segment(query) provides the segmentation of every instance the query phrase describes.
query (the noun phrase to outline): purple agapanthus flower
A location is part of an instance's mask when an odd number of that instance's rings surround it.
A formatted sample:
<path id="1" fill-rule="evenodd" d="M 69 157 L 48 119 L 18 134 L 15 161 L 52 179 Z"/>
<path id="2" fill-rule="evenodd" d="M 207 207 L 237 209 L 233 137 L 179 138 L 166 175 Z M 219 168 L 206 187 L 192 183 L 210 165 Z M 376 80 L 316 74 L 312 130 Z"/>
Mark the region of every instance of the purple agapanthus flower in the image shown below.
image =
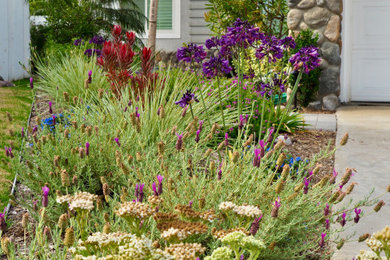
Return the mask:
<path id="1" fill-rule="evenodd" d="M 282 58 L 283 58 L 283 52 L 284 50 L 280 40 L 274 36 L 267 36 L 262 39 L 262 42 L 260 46 L 256 51 L 256 57 L 261 60 L 265 57 L 268 57 L 268 61 L 273 63 Z"/>
<path id="2" fill-rule="evenodd" d="M 290 36 L 288 36 L 280 40 L 280 44 L 286 49 L 289 48 L 294 49 L 296 46 L 295 40 Z"/>
<path id="3" fill-rule="evenodd" d="M 74 41 L 74 45 L 77 46 L 83 45 L 84 44 L 84 40 L 82 38 L 78 38 L 80 39 L 77 39 Z"/>
<path id="4" fill-rule="evenodd" d="M 227 38 L 230 45 L 237 46 L 244 48 L 246 48 L 250 46 L 255 42 L 263 38 L 264 36 L 265 35 L 259 32 L 259 28 L 255 27 L 252 25 L 246 20 L 242 21 L 239 17 L 233 24 L 233 26 L 227 28 L 227 33 L 220 38 Z"/>
<path id="5" fill-rule="evenodd" d="M 89 56 L 87 57 L 92 57 L 90 56 L 96 55 L 97 57 L 101 56 L 102 52 L 100 49 L 88 49 L 84 51 L 84 55 Z"/>
<path id="6" fill-rule="evenodd" d="M 93 36 L 89 41 L 89 43 L 99 45 L 103 45 L 105 41 L 104 37 L 103 37 L 99 35 L 95 35 L 97 36 Z"/>
<path id="7" fill-rule="evenodd" d="M 215 57 L 212 57 L 207 61 L 203 63 L 203 72 L 206 77 L 211 78 L 215 77 L 222 74 L 222 75 L 230 73 L 232 71 L 232 67 L 230 66 L 229 61 L 219 56 Z"/>
<path id="8" fill-rule="evenodd" d="M 218 46 L 220 42 L 219 43 L 220 39 L 217 37 L 213 37 L 211 38 L 206 40 L 205 45 L 207 49 L 212 49 L 210 48 L 216 47 Z"/>
<path id="9" fill-rule="evenodd" d="M 187 91 L 182 97 L 179 101 L 175 102 L 175 104 L 181 106 L 183 108 L 185 108 L 187 105 L 192 103 L 193 101 L 198 102 L 200 102 L 199 101 L 195 95 L 195 94 L 190 92 L 190 90 L 187 90 Z"/>
<path id="10" fill-rule="evenodd" d="M 200 63 L 206 58 L 207 54 L 202 46 L 195 44 L 191 43 L 187 45 L 178 49 L 177 52 L 177 58 L 180 62 L 182 60 L 189 63 L 191 62 L 195 62 Z"/>
<path id="11" fill-rule="evenodd" d="M 320 60 L 319 54 L 319 50 L 317 47 L 309 46 L 310 47 L 305 47 L 299 50 L 294 56 L 289 59 L 290 63 L 292 64 L 295 71 L 298 71 L 302 69 L 306 74 L 320 66 L 321 58 Z"/>

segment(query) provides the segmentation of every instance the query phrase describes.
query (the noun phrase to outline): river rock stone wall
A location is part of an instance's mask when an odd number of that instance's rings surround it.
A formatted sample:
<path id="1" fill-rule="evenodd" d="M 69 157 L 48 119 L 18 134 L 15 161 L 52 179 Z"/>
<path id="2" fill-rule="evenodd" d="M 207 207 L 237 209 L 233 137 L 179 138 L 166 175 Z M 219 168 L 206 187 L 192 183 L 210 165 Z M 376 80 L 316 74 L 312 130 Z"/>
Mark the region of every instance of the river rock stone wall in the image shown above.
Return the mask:
<path id="1" fill-rule="evenodd" d="M 288 5 L 290 9 L 287 19 L 287 23 L 290 30 L 297 32 L 303 30 L 310 29 L 319 35 L 318 42 L 320 46 L 322 60 L 321 67 L 322 70 L 320 78 L 319 95 L 319 100 L 310 104 L 311 107 L 315 109 L 322 108 L 326 110 L 335 110 L 339 104 L 340 84 L 340 75 L 341 57 L 340 57 L 342 45 L 341 34 L 341 25 L 343 6 L 342 0 L 288 0 Z"/>

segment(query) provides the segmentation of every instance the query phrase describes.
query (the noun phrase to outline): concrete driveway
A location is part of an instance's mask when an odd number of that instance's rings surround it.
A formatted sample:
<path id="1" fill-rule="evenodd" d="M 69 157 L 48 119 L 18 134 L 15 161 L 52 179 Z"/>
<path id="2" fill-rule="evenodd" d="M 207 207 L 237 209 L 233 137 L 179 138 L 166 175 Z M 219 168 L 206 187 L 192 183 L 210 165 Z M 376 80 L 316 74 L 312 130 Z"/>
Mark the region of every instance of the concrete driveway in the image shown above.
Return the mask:
<path id="1" fill-rule="evenodd" d="M 375 186 L 375 195 L 384 194 L 382 198 L 387 204 L 376 214 L 371 207 L 362 210 L 366 216 L 362 217 L 359 223 L 354 225 L 353 220 L 346 224 L 352 226 L 341 235 L 344 237 L 349 234 L 356 232 L 355 241 L 361 235 L 365 233 L 373 233 L 382 229 L 387 225 L 390 225 L 390 193 L 386 193 L 386 188 L 390 183 L 390 106 L 345 106 L 338 109 L 337 114 L 337 144 L 346 131 L 349 133 L 349 140 L 346 146 L 342 147 L 336 152 L 335 159 L 335 167 L 341 176 L 347 167 L 356 169 L 359 172 L 353 176 L 351 180 L 358 183 L 351 195 L 346 198 L 352 198 L 355 200 L 363 199 L 370 191 Z M 351 259 L 358 254 L 361 249 L 368 249 L 365 242 L 360 243 L 356 242 L 345 243 L 341 250 L 337 251 L 332 259 L 337 260 Z M 336 223 L 338 229 L 341 226 Z"/>

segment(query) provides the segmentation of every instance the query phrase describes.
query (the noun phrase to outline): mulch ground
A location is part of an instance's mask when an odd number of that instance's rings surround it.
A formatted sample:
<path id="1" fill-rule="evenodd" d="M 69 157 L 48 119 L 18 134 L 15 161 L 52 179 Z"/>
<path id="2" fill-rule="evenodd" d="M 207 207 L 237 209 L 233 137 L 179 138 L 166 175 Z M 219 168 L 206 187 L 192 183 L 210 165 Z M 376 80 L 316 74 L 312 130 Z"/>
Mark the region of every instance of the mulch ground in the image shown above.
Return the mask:
<path id="1" fill-rule="evenodd" d="M 292 141 L 292 145 L 286 146 L 287 150 L 291 153 L 294 158 L 301 157 L 302 160 L 311 159 L 322 150 L 324 150 L 330 142 L 329 152 L 333 150 L 335 146 L 336 132 L 328 131 L 317 131 L 309 130 L 307 131 L 299 131 L 293 134 L 289 135 Z M 319 172 L 316 176 L 315 180 L 319 180 L 324 176 L 333 172 L 334 164 L 334 154 L 328 158 L 325 158 L 317 162 L 322 165 Z"/>

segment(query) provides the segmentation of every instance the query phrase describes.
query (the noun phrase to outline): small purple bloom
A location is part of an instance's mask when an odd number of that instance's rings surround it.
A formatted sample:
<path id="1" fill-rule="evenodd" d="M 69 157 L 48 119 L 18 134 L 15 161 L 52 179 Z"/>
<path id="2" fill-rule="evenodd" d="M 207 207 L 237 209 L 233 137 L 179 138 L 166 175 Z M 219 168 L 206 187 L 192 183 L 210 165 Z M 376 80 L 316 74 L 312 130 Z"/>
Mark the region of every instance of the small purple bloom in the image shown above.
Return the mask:
<path id="1" fill-rule="evenodd" d="M 196 132 L 196 136 L 195 141 L 197 144 L 200 140 L 200 134 L 201 130 L 199 128 Z"/>
<path id="2" fill-rule="evenodd" d="M 179 152 L 182 148 L 183 141 L 182 137 L 183 139 L 183 134 L 180 135 L 176 134 L 177 136 L 176 148 Z"/>
<path id="3" fill-rule="evenodd" d="M 199 130 L 202 131 L 202 129 L 204 122 L 205 121 L 201 120 L 199 122 Z"/>
<path id="4" fill-rule="evenodd" d="M 23 139 L 25 135 L 24 128 L 24 127 L 22 127 L 21 132 L 21 136 Z"/>
<path id="5" fill-rule="evenodd" d="M 152 188 L 155 196 L 158 196 L 159 195 L 157 189 L 156 183 L 154 182 L 153 181 Z"/>
<path id="6" fill-rule="evenodd" d="M 52 114 L 53 114 L 52 106 L 52 102 L 50 100 L 48 104 L 49 106 L 49 113 Z"/>
<path id="7" fill-rule="evenodd" d="M 86 155 L 89 156 L 89 151 L 90 143 L 88 142 L 87 141 L 85 145 L 86 149 Z"/>
<path id="8" fill-rule="evenodd" d="M 273 128 L 272 126 L 271 129 L 270 127 L 268 131 L 269 131 L 267 142 L 267 143 L 271 143 L 273 139 L 273 136 L 272 136 L 275 130 L 274 126 Z"/>
<path id="9" fill-rule="evenodd" d="M 360 218 L 360 216 L 359 216 L 361 212 L 361 209 L 355 208 L 354 211 L 356 215 L 354 218 L 354 222 L 357 223 L 359 222 Z"/>
<path id="10" fill-rule="evenodd" d="M 244 123 L 244 119 L 243 115 L 240 115 L 239 119 L 239 123 L 238 127 L 240 130 L 243 129 L 244 125 L 245 121 Z"/>
<path id="11" fill-rule="evenodd" d="M 274 63 L 278 60 L 282 59 L 283 57 L 283 46 L 280 40 L 274 36 L 267 36 L 263 38 L 262 43 L 258 49 L 256 51 L 256 57 L 261 61 L 264 57 L 268 57 L 268 61 L 269 63 L 273 62 Z"/>
<path id="12" fill-rule="evenodd" d="M 254 149 L 254 153 L 253 166 L 256 167 L 260 167 L 260 162 L 262 157 L 261 156 L 261 149 Z"/>
<path id="13" fill-rule="evenodd" d="M 219 75 L 224 75 L 229 73 L 232 71 L 232 67 L 230 66 L 229 61 L 219 56 L 217 57 L 212 57 L 207 61 L 203 63 L 203 72 L 206 77 L 211 78 L 215 77 Z"/>
<path id="14" fill-rule="evenodd" d="M 120 147 L 121 145 L 119 141 L 119 138 L 117 137 L 114 139 L 118 146 Z"/>
<path id="15" fill-rule="evenodd" d="M 144 185 L 146 184 L 139 184 L 138 186 L 137 199 L 139 202 L 143 202 L 144 195 L 143 188 L 144 190 Z"/>
<path id="16" fill-rule="evenodd" d="M 324 209 L 324 216 L 328 216 L 330 212 L 330 207 L 328 203 L 327 203 Z"/>
<path id="17" fill-rule="evenodd" d="M 102 55 L 102 51 L 99 49 L 88 49 L 84 51 L 84 55 L 88 56 L 89 57 L 93 57 L 91 56 L 96 55 L 98 57 Z"/>
<path id="18" fill-rule="evenodd" d="M 88 83 L 91 83 L 92 81 L 92 70 L 89 70 L 88 75 Z"/>
<path id="19" fill-rule="evenodd" d="M 310 181 L 310 178 L 308 178 L 304 177 L 304 188 L 303 193 L 306 194 L 308 193 Z"/>
<path id="20" fill-rule="evenodd" d="M 101 36 L 99 35 L 95 35 L 97 36 L 93 36 L 90 40 L 89 43 L 99 45 L 103 45 L 105 41 L 105 39 Z"/>
<path id="21" fill-rule="evenodd" d="M 321 235 L 321 239 L 319 243 L 319 245 L 322 249 L 323 246 L 324 248 L 325 242 L 326 233 L 322 233 Z"/>
<path id="22" fill-rule="evenodd" d="M 48 205 L 48 195 L 50 190 L 47 186 L 43 186 L 45 187 L 42 187 L 42 205 L 43 207 L 47 207 Z"/>
<path id="23" fill-rule="evenodd" d="M 198 102 L 200 102 L 199 101 L 195 95 L 196 94 L 192 93 L 188 90 L 187 91 L 182 97 L 179 101 L 175 102 L 175 104 L 181 106 L 183 108 L 185 108 L 187 105 L 192 103 L 193 101 Z"/>
<path id="24" fill-rule="evenodd" d="M 213 37 L 211 38 L 206 40 L 205 45 L 207 49 L 212 49 L 210 48 L 217 47 L 219 44 L 219 38 L 217 37 Z"/>
<path id="25" fill-rule="evenodd" d="M 229 139 L 228 141 L 229 137 L 229 136 L 227 132 L 225 134 L 225 139 L 224 144 L 225 142 L 225 147 L 228 147 L 229 143 Z"/>
<path id="26" fill-rule="evenodd" d="M 329 230 L 330 226 L 330 221 L 331 220 L 327 219 L 325 221 L 325 229 L 328 230 Z"/>
<path id="27" fill-rule="evenodd" d="M 53 121 L 53 125 L 56 125 L 56 115 L 53 114 L 52 117 Z"/>
<path id="28" fill-rule="evenodd" d="M 259 229 L 259 225 L 261 218 L 262 220 L 262 215 L 259 217 L 254 219 L 254 220 L 251 225 L 250 231 L 251 235 L 255 236 Z"/>
<path id="29" fill-rule="evenodd" d="M 138 109 L 140 108 L 136 107 L 136 117 L 139 118 L 140 118 L 140 114 L 138 113 Z"/>
<path id="30" fill-rule="evenodd" d="M 157 179 L 159 184 L 158 185 L 158 195 L 161 195 L 163 192 L 163 187 L 162 183 L 163 179 L 163 176 L 159 175 L 157 175 Z"/>
<path id="31" fill-rule="evenodd" d="M 190 200 L 189 203 L 189 205 L 192 209 L 193 201 L 194 200 Z"/>
<path id="32" fill-rule="evenodd" d="M 342 214 L 340 223 L 342 227 L 344 227 L 346 223 L 346 212 L 342 212 L 344 213 Z"/>
<path id="33" fill-rule="evenodd" d="M 281 45 L 286 49 L 289 48 L 294 49 L 296 46 L 295 40 L 292 37 L 288 36 L 280 40 Z"/>
<path id="34" fill-rule="evenodd" d="M 33 81 L 34 81 L 32 76 L 31 78 L 30 76 L 30 88 L 33 89 L 34 87 Z"/>
<path id="35" fill-rule="evenodd" d="M 3 213 L 0 213 L 0 231 L 5 232 L 7 227 L 7 225 L 5 219 L 5 208 Z"/>
<path id="36" fill-rule="evenodd" d="M 74 45 L 77 46 L 83 45 L 84 44 L 84 40 L 80 38 L 78 40 L 77 38 L 74 42 Z"/>

